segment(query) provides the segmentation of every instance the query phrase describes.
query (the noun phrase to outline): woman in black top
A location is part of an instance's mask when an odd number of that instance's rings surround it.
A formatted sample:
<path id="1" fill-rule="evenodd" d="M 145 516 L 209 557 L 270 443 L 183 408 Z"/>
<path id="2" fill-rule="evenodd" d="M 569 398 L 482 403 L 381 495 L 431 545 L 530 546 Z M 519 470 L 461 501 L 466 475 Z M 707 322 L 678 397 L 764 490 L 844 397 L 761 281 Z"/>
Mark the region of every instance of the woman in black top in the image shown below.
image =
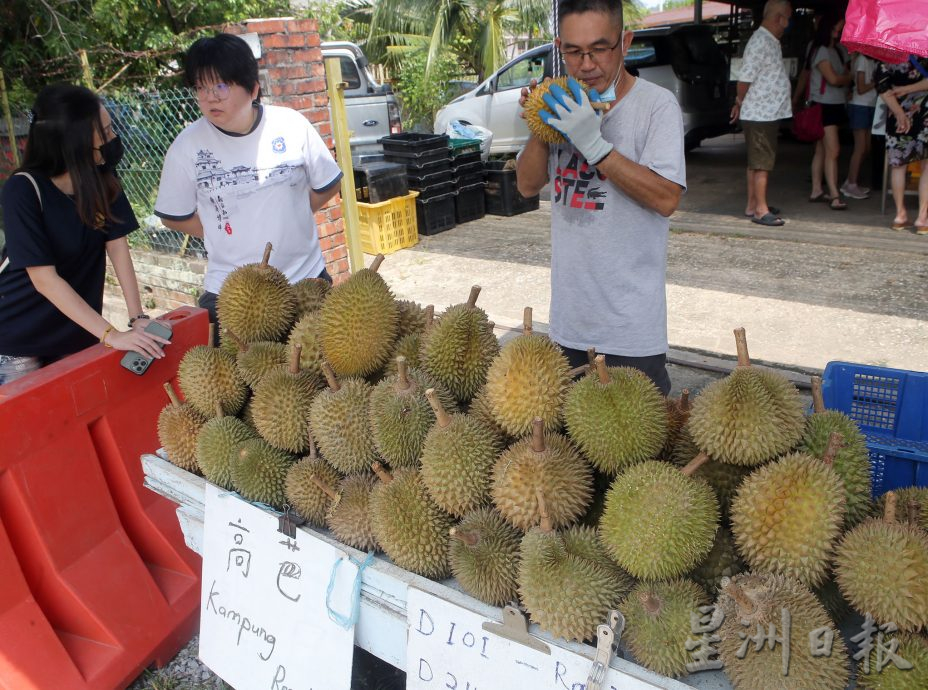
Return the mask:
<path id="1" fill-rule="evenodd" d="M 891 176 L 892 190 L 896 211 L 892 227 L 898 231 L 909 226 L 904 200 L 906 170 L 908 163 L 920 161 L 921 174 L 919 182 L 919 211 L 914 224 L 917 234 L 928 234 L 928 59 L 911 56 L 909 61 L 899 64 L 878 64 L 875 76 L 876 88 L 889 109 L 886 127 L 886 144 Z"/>
<path id="2" fill-rule="evenodd" d="M 37 368 L 99 342 L 116 349 L 137 351 L 152 357 L 164 357 L 160 344 L 168 342 L 143 332 L 148 317 L 142 314 L 139 291 L 125 235 L 139 227 L 128 201 L 113 171 L 122 154 L 121 140 L 113 134 L 111 119 L 95 94 L 86 88 L 62 84 L 43 88 L 35 102 L 23 166 L 6 181 L 2 193 L 5 240 L 0 273 L 0 386 Z M 128 331 L 120 331 L 101 317 L 106 255 L 111 260 L 131 314 L 137 315 Z"/>

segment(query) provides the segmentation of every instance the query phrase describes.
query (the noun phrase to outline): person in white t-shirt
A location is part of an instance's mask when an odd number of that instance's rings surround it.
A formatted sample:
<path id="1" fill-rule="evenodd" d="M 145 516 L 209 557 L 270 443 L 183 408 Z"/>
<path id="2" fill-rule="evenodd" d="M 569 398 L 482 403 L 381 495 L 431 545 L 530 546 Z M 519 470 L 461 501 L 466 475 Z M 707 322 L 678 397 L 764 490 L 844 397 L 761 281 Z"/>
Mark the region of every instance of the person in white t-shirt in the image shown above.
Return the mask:
<path id="1" fill-rule="evenodd" d="M 848 105 L 849 122 L 854 138 L 854 148 L 850 161 L 847 179 L 841 187 L 841 191 L 845 196 L 855 199 L 866 199 L 871 189 L 859 185 L 859 175 L 863 159 L 870 153 L 871 131 L 875 111 L 877 96 L 874 79 L 875 61 L 862 54 L 857 53 L 852 63 L 853 87 L 852 97 Z"/>
<path id="2" fill-rule="evenodd" d="M 239 36 L 219 34 L 197 40 L 187 52 L 184 77 L 196 96 L 203 117 L 188 126 L 176 137 L 165 158 L 155 211 L 168 228 L 204 239 L 208 257 L 204 292 L 198 303 L 209 311 L 211 322 L 216 322 L 216 297 L 227 275 L 243 264 L 260 262 L 267 241 L 274 247 L 269 261 L 293 282 L 306 278 L 321 278 L 331 282 L 321 251 L 314 216 L 338 191 L 342 173 L 325 144 L 308 119 L 293 109 L 259 104 L 258 66 L 249 46 Z"/>

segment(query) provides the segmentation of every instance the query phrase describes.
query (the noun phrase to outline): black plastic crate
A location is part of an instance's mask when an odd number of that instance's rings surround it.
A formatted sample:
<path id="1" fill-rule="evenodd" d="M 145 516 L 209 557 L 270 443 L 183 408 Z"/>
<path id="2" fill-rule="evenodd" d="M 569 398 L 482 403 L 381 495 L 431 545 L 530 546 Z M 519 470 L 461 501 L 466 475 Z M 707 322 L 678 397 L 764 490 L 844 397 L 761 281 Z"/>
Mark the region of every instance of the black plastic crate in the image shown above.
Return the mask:
<path id="1" fill-rule="evenodd" d="M 485 171 L 482 169 L 477 171 L 454 178 L 457 188 L 464 187 L 479 183 L 485 183 Z"/>
<path id="2" fill-rule="evenodd" d="M 418 199 L 428 199 L 454 192 L 456 188 L 455 180 L 449 178 L 448 180 L 418 188 L 419 194 Z"/>
<path id="3" fill-rule="evenodd" d="M 503 169 L 505 163 L 501 161 L 491 161 L 486 164 L 486 182 L 485 195 L 486 213 L 494 215 L 511 216 L 539 209 L 539 196 L 528 198 L 523 197 L 518 191 L 516 181 L 516 174 L 514 169 Z"/>
<path id="4" fill-rule="evenodd" d="M 479 151 L 462 154 L 456 154 L 452 151 L 452 163 L 454 167 L 457 167 L 463 165 L 482 162 L 480 151 Z"/>
<path id="5" fill-rule="evenodd" d="M 420 190 L 426 187 L 437 184 L 447 182 L 453 182 L 455 179 L 451 170 L 445 170 L 419 175 L 412 173 L 407 169 L 407 175 L 408 185 L 410 189 Z"/>
<path id="6" fill-rule="evenodd" d="M 466 186 L 458 188 L 455 200 L 455 217 L 458 224 L 476 220 L 485 216 L 484 182 L 480 182 Z"/>
<path id="7" fill-rule="evenodd" d="M 451 149 L 452 157 L 455 158 L 475 152 L 479 154 L 481 150 L 481 140 L 477 139 L 463 139 L 451 138 L 449 143 Z"/>
<path id="8" fill-rule="evenodd" d="M 397 163 L 381 162 L 376 162 L 356 166 L 354 171 L 357 200 L 367 203 L 378 203 L 408 194 L 409 188 L 405 166 Z"/>
<path id="9" fill-rule="evenodd" d="M 385 154 L 385 159 L 389 162 L 400 163 L 406 166 L 408 174 L 419 176 L 441 171 L 449 171 L 452 169 L 451 160 L 448 156 L 440 159 L 430 160 L 424 160 L 412 158 L 405 158 L 401 156 L 390 154 Z"/>
<path id="10" fill-rule="evenodd" d="M 383 147 L 386 159 L 420 165 L 439 160 L 450 160 L 449 139 L 447 135 L 433 135 L 417 133 L 402 133 L 381 138 L 379 142 Z"/>
<path id="11" fill-rule="evenodd" d="M 452 192 L 424 200 L 420 198 L 416 199 L 418 232 L 422 235 L 433 235 L 451 228 L 455 226 L 455 202 L 456 196 L 455 192 Z"/>
<path id="12" fill-rule="evenodd" d="M 485 165 L 479 158 L 475 161 L 467 163 L 461 163 L 455 162 L 453 168 L 455 177 L 461 177 L 477 173 L 482 173 L 486 170 Z"/>

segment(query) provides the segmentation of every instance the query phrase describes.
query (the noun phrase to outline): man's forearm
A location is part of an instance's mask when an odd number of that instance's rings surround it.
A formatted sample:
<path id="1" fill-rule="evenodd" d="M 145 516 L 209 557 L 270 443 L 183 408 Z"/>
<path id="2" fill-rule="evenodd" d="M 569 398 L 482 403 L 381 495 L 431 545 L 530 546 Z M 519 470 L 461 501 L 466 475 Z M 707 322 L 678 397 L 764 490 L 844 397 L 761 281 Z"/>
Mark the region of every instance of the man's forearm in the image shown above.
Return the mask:
<path id="1" fill-rule="evenodd" d="M 595 167 L 624 193 L 639 203 L 658 212 L 662 216 L 668 217 L 677 209 L 682 193 L 681 186 L 662 177 L 647 167 L 634 162 L 614 150 Z"/>
<path id="2" fill-rule="evenodd" d="M 531 136 L 517 160 L 516 173 L 518 191 L 524 197 L 528 198 L 536 196 L 547 183 L 547 175 L 549 150 L 547 145 L 535 136 Z"/>
<path id="3" fill-rule="evenodd" d="M 161 218 L 164 226 L 172 230 L 190 235 L 194 237 L 203 238 L 203 227 L 197 213 L 189 218 L 181 220 Z"/>

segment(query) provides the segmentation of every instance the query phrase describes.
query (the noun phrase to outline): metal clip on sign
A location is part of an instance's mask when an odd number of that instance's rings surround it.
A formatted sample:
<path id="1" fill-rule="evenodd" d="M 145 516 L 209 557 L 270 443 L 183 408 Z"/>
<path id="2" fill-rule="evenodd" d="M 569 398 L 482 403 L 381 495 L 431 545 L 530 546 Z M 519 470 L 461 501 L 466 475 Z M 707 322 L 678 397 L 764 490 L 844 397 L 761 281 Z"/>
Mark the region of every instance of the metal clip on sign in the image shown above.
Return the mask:
<path id="1" fill-rule="evenodd" d="M 278 531 L 291 539 L 296 538 L 296 528 L 307 521 L 296 512 L 291 512 L 290 505 L 285 505 L 283 514 L 278 517 L 279 522 Z"/>
<path id="2" fill-rule="evenodd" d="M 621 638 L 625 625 L 625 618 L 618 610 L 611 610 L 609 614 L 609 625 L 601 624 L 597 626 L 597 650 L 595 660 L 588 676 L 586 684 L 586 690 L 600 690 L 611 662 L 615 647 Z"/>
<path id="3" fill-rule="evenodd" d="M 545 654 L 550 655 L 551 651 L 549 646 L 528 633 L 528 622 L 524 614 L 515 605 L 506 605 L 503 610 L 503 623 L 487 622 L 483 623 L 482 628 L 487 631 Z"/>

